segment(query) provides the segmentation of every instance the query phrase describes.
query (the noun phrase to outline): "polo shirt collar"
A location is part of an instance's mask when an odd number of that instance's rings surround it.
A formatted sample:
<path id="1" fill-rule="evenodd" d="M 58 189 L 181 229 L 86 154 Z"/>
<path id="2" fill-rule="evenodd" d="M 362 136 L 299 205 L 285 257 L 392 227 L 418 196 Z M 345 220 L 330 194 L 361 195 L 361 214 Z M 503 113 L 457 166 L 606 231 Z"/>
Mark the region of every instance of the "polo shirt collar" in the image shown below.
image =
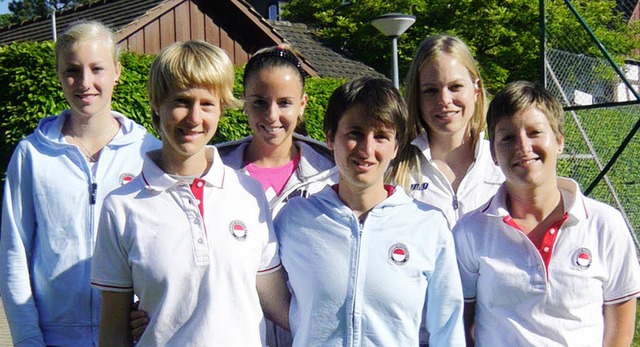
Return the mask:
<path id="1" fill-rule="evenodd" d="M 147 188 L 156 191 L 166 191 L 180 182 L 164 172 L 155 162 L 160 156 L 160 149 L 145 153 L 142 174 L 142 178 Z M 206 186 L 222 188 L 224 180 L 224 166 L 216 148 L 212 146 L 208 146 L 204 149 L 206 152 L 206 157 L 212 164 L 208 171 L 200 178 L 205 181 Z"/>
<path id="2" fill-rule="evenodd" d="M 584 200 L 584 196 L 580 193 L 578 184 L 574 180 L 561 177 L 557 177 L 557 184 L 562 195 L 565 212 L 569 214 L 569 218 L 567 222 L 573 224 L 588 218 L 588 213 Z M 507 208 L 506 199 L 507 194 L 506 183 L 502 183 L 497 192 L 482 209 L 482 213 L 488 216 L 503 218 L 509 215 Z"/>

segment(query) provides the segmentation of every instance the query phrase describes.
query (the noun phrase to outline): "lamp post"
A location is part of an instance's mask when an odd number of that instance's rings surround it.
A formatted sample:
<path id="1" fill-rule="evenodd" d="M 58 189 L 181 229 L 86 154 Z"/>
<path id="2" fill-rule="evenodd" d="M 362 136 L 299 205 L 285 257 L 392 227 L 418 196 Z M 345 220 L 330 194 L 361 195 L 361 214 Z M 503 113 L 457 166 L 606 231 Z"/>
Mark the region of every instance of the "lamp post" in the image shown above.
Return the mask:
<path id="1" fill-rule="evenodd" d="M 397 47 L 397 38 L 415 23 L 416 17 L 412 15 L 408 15 L 400 13 L 388 13 L 375 18 L 371 22 L 372 25 L 387 37 L 391 37 L 392 41 L 392 47 L 391 58 L 392 66 L 391 71 L 393 84 L 397 88 L 399 88 L 398 66 Z"/>

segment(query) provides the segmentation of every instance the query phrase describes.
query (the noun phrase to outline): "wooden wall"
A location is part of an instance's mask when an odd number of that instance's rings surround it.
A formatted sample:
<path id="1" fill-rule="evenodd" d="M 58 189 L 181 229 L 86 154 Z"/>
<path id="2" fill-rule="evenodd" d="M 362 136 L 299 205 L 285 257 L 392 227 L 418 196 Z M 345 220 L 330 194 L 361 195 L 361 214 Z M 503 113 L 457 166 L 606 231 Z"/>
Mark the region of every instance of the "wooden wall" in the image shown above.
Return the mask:
<path id="1" fill-rule="evenodd" d="M 227 32 L 215 24 L 210 17 L 201 11 L 196 4 L 191 1 L 186 0 L 177 3 L 174 7 L 164 8 L 164 12 L 159 14 L 153 19 L 125 37 L 119 38 L 119 43 L 123 49 L 142 54 L 156 54 L 164 47 L 174 42 L 195 39 L 204 40 L 226 50 L 235 65 L 243 65 L 248 61 L 249 55 L 240 44 L 232 39 Z"/>

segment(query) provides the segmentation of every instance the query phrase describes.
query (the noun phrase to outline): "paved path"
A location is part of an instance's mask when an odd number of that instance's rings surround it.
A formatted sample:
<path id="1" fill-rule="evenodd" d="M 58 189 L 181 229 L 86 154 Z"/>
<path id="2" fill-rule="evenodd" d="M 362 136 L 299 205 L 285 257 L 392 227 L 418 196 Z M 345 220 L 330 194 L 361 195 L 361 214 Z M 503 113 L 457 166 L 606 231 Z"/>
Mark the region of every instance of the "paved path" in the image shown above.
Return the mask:
<path id="1" fill-rule="evenodd" d="M 8 347 L 12 346 L 12 342 L 10 334 L 8 325 L 3 307 L 0 300 L 0 347 Z"/>

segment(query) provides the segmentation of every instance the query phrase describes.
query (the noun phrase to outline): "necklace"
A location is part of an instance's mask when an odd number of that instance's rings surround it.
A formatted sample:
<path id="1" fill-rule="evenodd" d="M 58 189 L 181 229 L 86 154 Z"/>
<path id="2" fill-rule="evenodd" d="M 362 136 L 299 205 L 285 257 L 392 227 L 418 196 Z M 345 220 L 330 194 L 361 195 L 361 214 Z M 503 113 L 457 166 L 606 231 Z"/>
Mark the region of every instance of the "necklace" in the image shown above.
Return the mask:
<path id="1" fill-rule="evenodd" d="M 79 139 L 79 138 L 74 131 L 71 125 L 69 125 L 68 128 L 72 135 L 75 142 L 77 142 L 80 146 L 82 150 L 84 150 L 85 154 L 84 154 L 87 159 L 91 163 L 97 162 L 99 158 L 94 155 L 96 154 L 93 154 L 88 149 Z M 116 123 L 119 124 L 119 122 L 115 121 L 117 122 L 112 124 L 109 129 L 105 132 L 102 138 L 103 139 L 108 137 L 111 133 L 115 127 Z M 99 154 L 104 146 L 103 144 L 98 151 L 95 153 Z"/>

